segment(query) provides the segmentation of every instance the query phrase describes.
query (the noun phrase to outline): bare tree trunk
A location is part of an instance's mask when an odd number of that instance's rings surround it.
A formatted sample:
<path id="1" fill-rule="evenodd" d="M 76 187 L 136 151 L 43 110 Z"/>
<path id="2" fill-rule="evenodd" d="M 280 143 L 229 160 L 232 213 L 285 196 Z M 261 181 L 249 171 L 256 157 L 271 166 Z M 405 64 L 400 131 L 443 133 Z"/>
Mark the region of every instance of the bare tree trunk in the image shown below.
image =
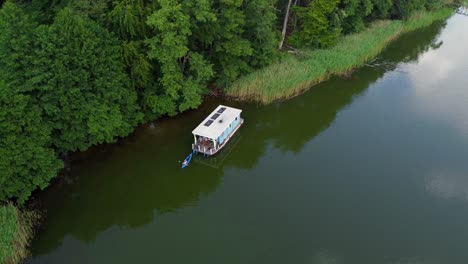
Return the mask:
<path id="1" fill-rule="evenodd" d="M 283 26 L 282 33 L 282 37 L 278 48 L 281 50 L 283 48 L 283 44 L 285 39 L 286 33 L 288 22 L 289 14 L 291 6 L 292 0 L 289 0 L 285 16 Z"/>

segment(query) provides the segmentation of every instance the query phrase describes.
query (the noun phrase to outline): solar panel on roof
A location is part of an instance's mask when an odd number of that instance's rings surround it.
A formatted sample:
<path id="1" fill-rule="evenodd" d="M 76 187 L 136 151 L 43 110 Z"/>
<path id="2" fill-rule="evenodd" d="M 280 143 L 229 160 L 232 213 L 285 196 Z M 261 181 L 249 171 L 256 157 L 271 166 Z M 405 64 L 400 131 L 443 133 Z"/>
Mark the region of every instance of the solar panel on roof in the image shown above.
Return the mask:
<path id="1" fill-rule="evenodd" d="M 214 114 L 211 118 L 212 120 L 216 120 L 220 115 L 221 114 L 218 113 Z"/>
<path id="2" fill-rule="evenodd" d="M 208 126 L 207 127 L 211 125 L 214 121 L 212 120 L 207 120 L 209 121 L 205 122 L 204 126 Z"/>
<path id="3" fill-rule="evenodd" d="M 221 107 L 217 112 L 217 113 L 221 113 L 220 114 L 224 112 L 226 109 L 226 107 Z"/>

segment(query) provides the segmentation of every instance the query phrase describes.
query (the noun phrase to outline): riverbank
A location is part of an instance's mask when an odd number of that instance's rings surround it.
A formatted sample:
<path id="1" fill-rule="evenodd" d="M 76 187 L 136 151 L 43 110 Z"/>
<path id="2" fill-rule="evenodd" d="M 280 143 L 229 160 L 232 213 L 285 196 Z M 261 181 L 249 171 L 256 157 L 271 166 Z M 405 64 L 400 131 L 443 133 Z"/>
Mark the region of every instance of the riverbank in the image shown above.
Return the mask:
<path id="1" fill-rule="evenodd" d="M 191 143 L 190 131 L 218 105 L 226 103 L 222 98 L 209 97 L 199 109 L 176 116 L 160 118 L 153 127 L 141 126 L 132 135 L 113 144 L 103 144 L 86 152 L 71 155 L 71 166 L 44 192 L 35 192 L 34 201 L 30 204 L 46 214 L 31 246 L 31 255 L 28 264 L 97 263 L 101 264 L 158 263 L 184 264 L 212 263 L 235 264 L 243 263 L 296 264 L 333 262 L 351 264 L 374 263 L 465 263 L 468 253 L 462 246 L 468 243 L 468 213 L 465 195 L 464 175 L 468 175 L 466 126 L 459 126 L 468 122 L 467 81 L 468 53 L 462 52 L 468 44 L 468 18 L 455 14 L 445 23 L 435 23 L 421 30 L 402 35 L 378 55 L 381 61 L 389 61 L 398 65 L 398 69 L 362 67 L 353 72 L 352 78 L 332 78 L 294 99 L 268 105 L 235 102 L 248 122 L 241 129 L 240 138 L 226 155 L 194 163 L 186 170 L 181 170 L 176 161 L 187 154 Z"/>
<path id="2" fill-rule="evenodd" d="M 4 206 L 0 206 L 0 264 L 12 264 L 21 263 L 28 255 L 27 247 L 32 236 L 32 225 L 33 213 L 27 212 L 23 213 L 11 204 L 8 204 Z"/>
<path id="3" fill-rule="evenodd" d="M 449 7 L 431 12 L 418 12 L 405 21 L 397 20 L 389 21 L 389 20 L 374 22 L 364 31 L 360 33 L 346 36 L 335 46 L 329 49 L 307 50 L 298 51 L 294 54 L 286 54 L 276 63 L 239 79 L 226 89 L 226 95 L 240 100 L 257 101 L 265 104 L 284 99 L 290 98 L 305 91 L 314 85 L 324 81 L 335 75 L 344 75 L 361 66 L 377 56 L 388 44 L 397 38 L 403 33 L 413 31 L 449 17 L 454 12 Z"/>

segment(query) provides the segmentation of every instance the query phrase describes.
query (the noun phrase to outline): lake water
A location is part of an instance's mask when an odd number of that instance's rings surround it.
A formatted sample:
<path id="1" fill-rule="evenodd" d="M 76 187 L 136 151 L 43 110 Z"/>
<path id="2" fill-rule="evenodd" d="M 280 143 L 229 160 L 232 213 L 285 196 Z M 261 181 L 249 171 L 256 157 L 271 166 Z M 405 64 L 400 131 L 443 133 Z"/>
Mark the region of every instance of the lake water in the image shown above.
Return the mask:
<path id="1" fill-rule="evenodd" d="M 427 264 L 447 264 L 468 263 L 468 55 L 468 16 L 455 15 L 447 21 L 403 36 L 391 45 L 377 60 L 391 67 L 365 67 L 345 78 L 334 78 L 293 99 L 266 106 L 209 100 L 198 110 L 188 112 L 174 118 L 158 120 L 153 128 L 148 126 L 137 129 L 134 134 L 114 144 L 99 147 L 76 155 L 75 160 L 59 181 L 36 197 L 46 216 L 32 244 L 32 257 L 29 262 L 34 264 L 83 263 L 245 264 L 249 263 L 340 264 L 344 263 Z M 245 122 L 238 135 L 220 155 L 213 159 L 198 159 L 182 171 L 179 163 L 190 151 L 192 138 L 191 131 L 220 103 L 242 108 Z"/>

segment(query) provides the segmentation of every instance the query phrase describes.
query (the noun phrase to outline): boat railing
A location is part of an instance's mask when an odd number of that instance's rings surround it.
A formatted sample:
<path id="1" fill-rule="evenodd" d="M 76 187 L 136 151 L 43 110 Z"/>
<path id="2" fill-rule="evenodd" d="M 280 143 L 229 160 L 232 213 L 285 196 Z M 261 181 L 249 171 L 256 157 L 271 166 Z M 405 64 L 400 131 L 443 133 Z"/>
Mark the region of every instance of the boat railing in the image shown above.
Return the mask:
<path id="1" fill-rule="evenodd" d="M 212 148 L 208 149 L 204 146 L 196 144 L 192 144 L 192 149 L 198 152 L 212 155 L 217 152 Z"/>

